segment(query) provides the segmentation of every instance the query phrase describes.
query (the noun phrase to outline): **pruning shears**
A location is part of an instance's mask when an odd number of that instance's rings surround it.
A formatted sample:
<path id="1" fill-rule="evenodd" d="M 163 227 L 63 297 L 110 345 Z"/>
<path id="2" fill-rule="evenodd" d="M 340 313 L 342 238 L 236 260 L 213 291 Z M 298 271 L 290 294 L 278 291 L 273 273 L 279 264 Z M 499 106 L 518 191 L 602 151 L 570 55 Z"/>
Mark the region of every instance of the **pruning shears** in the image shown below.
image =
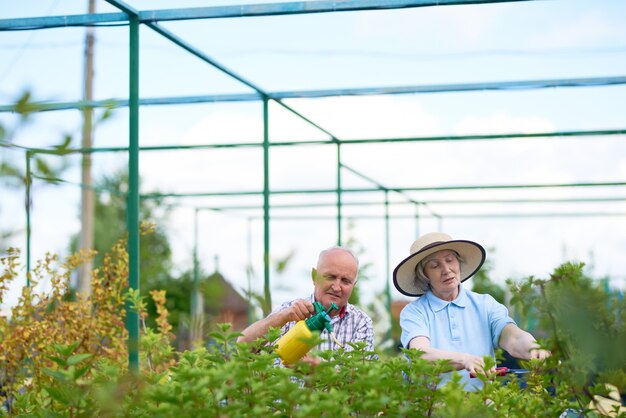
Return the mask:
<path id="1" fill-rule="evenodd" d="M 498 367 L 495 369 L 495 373 L 491 376 L 504 376 L 507 374 L 516 374 L 516 375 L 528 373 L 528 369 L 510 369 L 506 367 Z M 470 378 L 475 378 L 477 374 L 473 373 L 470 373 Z"/>

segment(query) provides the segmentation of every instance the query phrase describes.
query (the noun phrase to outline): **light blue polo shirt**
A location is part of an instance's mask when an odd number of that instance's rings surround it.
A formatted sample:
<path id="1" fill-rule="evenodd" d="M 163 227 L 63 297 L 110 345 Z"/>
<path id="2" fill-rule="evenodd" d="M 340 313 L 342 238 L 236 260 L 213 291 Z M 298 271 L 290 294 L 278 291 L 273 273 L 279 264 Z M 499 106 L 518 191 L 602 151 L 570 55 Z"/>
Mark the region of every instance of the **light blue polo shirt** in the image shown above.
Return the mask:
<path id="1" fill-rule="evenodd" d="M 401 338 L 402 346 L 408 348 L 409 342 L 415 337 L 424 336 L 430 339 L 431 346 L 438 349 L 449 351 L 460 352 L 481 356 L 489 355 L 495 358 L 495 353 L 502 330 L 508 323 L 515 323 L 509 315 L 506 307 L 495 300 L 491 295 L 472 292 L 460 285 L 458 297 L 450 302 L 442 300 L 429 291 L 425 295 L 405 306 L 400 315 L 400 323 L 402 330 Z M 480 379 L 469 379 L 469 372 L 465 370 L 459 370 L 466 388 L 472 390 L 471 386 L 481 387 Z M 444 376 L 443 385 L 450 377 Z"/>

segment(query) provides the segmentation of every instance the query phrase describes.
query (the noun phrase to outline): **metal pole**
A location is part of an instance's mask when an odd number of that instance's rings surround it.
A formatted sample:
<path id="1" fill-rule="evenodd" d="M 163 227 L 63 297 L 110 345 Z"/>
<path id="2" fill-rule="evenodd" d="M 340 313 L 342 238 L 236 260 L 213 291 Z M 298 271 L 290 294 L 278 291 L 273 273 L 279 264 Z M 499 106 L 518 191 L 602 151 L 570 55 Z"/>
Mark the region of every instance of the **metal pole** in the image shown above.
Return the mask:
<path id="1" fill-rule="evenodd" d="M 248 217 L 247 220 L 247 266 L 246 268 L 247 282 L 248 300 L 249 298 L 247 314 L 248 312 L 248 323 L 252 323 L 253 313 L 253 307 L 251 302 L 252 300 L 252 275 L 253 271 L 252 256 L 252 218 Z"/>
<path id="2" fill-rule="evenodd" d="M 129 136 L 129 186 L 127 208 L 128 248 L 129 264 L 129 288 L 140 290 L 139 275 L 140 270 L 139 259 L 139 21 L 137 16 L 130 16 L 130 49 L 129 66 L 130 70 L 129 79 L 129 125 L 130 129 Z M 127 309 L 127 317 L 126 324 L 128 332 L 129 370 L 134 374 L 139 374 L 139 316 L 137 311 Z"/>
<path id="3" fill-rule="evenodd" d="M 416 236 L 415 234 L 416 239 L 420 236 L 419 221 L 420 216 L 419 211 L 419 204 L 415 205 L 415 230 Z"/>
<path id="4" fill-rule="evenodd" d="M 270 204 L 269 199 L 270 195 L 269 176 L 269 128 L 268 99 L 264 96 L 263 103 L 264 133 L 263 147 L 264 165 L 263 210 L 264 208 L 264 291 L 265 305 L 262 309 L 265 317 L 271 310 L 270 271 L 270 213 Z"/>
<path id="5" fill-rule="evenodd" d="M 199 272 L 198 249 L 198 214 L 199 210 L 196 207 L 194 214 L 194 238 L 193 261 L 193 286 L 191 298 L 191 311 L 190 313 L 192 318 L 199 314 L 198 310 L 199 288 Z"/>
<path id="6" fill-rule="evenodd" d="M 385 243 L 386 251 L 385 249 L 386 263 L 386 287 L 385 285 L 387 304 L 387 311 L 389 314 L 389 329 L 387 337 L 390 341 L 392 338 L 393 321 L 392 312 L 392 300 L 390 282 L 390 236 L 389 213 L 389 194 L 388 190 L 384 190 L 385 202 Z"/>
<path id="7" fill-rule="evenodd" d="M 337 245 L 340 246 L 342 245 L 342 204 L 341 171 L 342 166 L 341 159 L 341 144 L 337 142 Z"/>
<path id="8" fill-rule="evenodd" d="M 31 170 L 31 164 L 30 164 L 32 153 L 31 151 L 27 151 L 25 155 L 26 157 L 25 189 L 25 198 L 26 220 L 26 281 L 27 287 L 30 287 L 31 243 L 31 185 L 32 181 Z"/>

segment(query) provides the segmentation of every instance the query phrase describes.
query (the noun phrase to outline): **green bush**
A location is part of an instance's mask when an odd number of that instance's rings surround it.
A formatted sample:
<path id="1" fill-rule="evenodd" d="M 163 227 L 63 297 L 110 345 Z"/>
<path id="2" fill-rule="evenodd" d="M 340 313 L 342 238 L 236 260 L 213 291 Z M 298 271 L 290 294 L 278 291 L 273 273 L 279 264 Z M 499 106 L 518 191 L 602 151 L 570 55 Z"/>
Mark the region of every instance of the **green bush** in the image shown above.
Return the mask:
<path id="1" fill-rule="evenodd" d="M 548 361 L 521 362 L 529 371 L 522 381 L 506 376 L 490 380 L 484 377 L 484 387 L 476 392 L 464 392 L 456 374 L 445 386 L 439 386 L 441 373 L 451 370 L 448 362 L 426 362 L 416 350 L 405 350 L 399 355 L 379 354 L 376 360 L 361 342 L 334 352 L 317 352 L 325 360 L 315 367 L 302 363 L 289 368 L 276 366 L 278 359 L 268 342 L 276 339 L 278 330 L 272 329 L 266 338 L 247 344 L 238 344 L 229 324 L 221 324 L 219 331 L 209 335 L 214 343 L 205 348 L 179 353 L 172 353 L 163 294 L 151 295 L 161 308 L 157 329 L 144 328 L 141 337 L 141 373 L 137 375 L 127 372 L 127 350 L 118 345 L 125 332 L 113 333 L 110 324 L 123 320 L 123 306 L 128 300 L 145 318 L 145 303 L 133 292 L 122 295 L 119 291 L 127 276 L 126 259 L 119 245 L 101 272 L 94 272 L 97 300 L 72 302 L 61 297 L 69 271 L 80 259 L 73 258 L 59 274 L 46 262 L 37 275 L 46 272 L 54 278 L 52 298 L 35 298 L 26 290 L 11 320 L 0 321 L 2 379 L 4 408 L 0 415 L 22 417 L 201 417 L 277 416 L 284 417 L 336 416 L 516 417 L 558 417 L 570 410 L 570 416 L 598 414 L 588 409 L 594 394 L 606 395 L 605 383 L 612 383 L 624 393 L 624 300 L 606 291 L 582 274 L 582 265 L 566 264 L 556 269 L 550 279 L 541 281 L 531 278 L 517 284 L 511 283 L 514 304 L 520 311 L 533 312 L 548 337 L 543 341 L 554 354 Z M 1 261 L 4 269 L 0 282 L 6 284 L 18 271 L 17 252 L 13 251 Z M 76 311 L 82 315 L 83 321 L 75 321 Z"/>

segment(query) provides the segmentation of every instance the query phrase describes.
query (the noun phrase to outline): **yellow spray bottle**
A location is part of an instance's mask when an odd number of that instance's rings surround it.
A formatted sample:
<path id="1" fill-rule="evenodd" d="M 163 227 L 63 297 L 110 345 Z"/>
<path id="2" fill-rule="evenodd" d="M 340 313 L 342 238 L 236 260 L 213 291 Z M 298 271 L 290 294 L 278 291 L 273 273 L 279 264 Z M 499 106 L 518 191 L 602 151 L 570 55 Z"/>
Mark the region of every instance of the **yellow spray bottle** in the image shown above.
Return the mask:
<path id="1" fill-rule="evenodd" d="M 310 342 L 312 341 L 314 331 L 321 332 L 325 329 L 332 334 L 332 329 L 331 320 L 329 314 L 332 310 L 338 310 L 338 306 L 332 302 L 327 312 L 324 311 L 324 306 L 318 302 L 313 302 L 316 314 L 305 320 L 298 321 L 290 330 L 277 341 L 276 353 L 280 356 L 284 364 L 291 364 L 301 359 L 313 346 Z"/>

